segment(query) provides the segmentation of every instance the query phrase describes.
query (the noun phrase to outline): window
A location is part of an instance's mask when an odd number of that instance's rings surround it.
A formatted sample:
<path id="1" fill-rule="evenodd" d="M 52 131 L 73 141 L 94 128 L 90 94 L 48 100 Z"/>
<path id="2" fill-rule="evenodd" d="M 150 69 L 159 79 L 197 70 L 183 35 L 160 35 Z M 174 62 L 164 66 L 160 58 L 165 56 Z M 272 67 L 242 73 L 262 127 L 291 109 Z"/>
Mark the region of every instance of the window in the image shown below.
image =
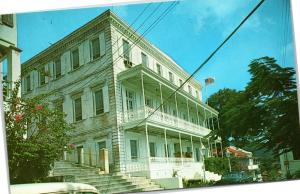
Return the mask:
<path id="1" fill-rule="evenodd" d="M 150 153 L 150 157 L 156 157 L 156 147 L 154 142 L 150 142 L 149 145 Z"/>
<path id="2" fill-rule="evenodd" d="M 174 143 L 174 149 L 175 155 L 177 153 L 181 153 L 180 148 L 180 143 Z"/>
<path id="3" fill-rule="evenodd" d="M 100 141 L 102 142 L 98 142 L 98 146 L 99 150 L 102 149 L 106 148 L 106 141 Z"/>
<path id="4" fill-rule="evenodd" d="M 161 65 L 157 63 L 156 65 L 157 71 L 157 72 L 161 77 L 162 75 L 162 70 Z"/>
<path id="5" fill-rule="evenodd" d="M 39 75 L 39 85 L 42 86 L 46 83 L 45 80 L 45 71 L 43 67 L 41 70 L 40 68 Z"/>
<path id="6" fill-rule="evenodd" d="M 31 80 L 30 75 L 27 75 L 25 79 L 27 80 L 25 80 L 26 84 L 26 92 L 30 92 L 31 90 Z"/>
<path id="7" fill-rule="evenodd" d="M 142 52 L 141 54 L 142 60 L 142 64 L 147 66 L 148 67 L 149 66 L 148 57 L 146 54 Z"/>
<path id="8" fill-rule="evenodd" d="M 78 98 L 74 99 L 74 119 L 75 121 L 79 121 L 82 120 L 82 106 L 81 97 L 76 97 Z"/>
<path id="9" fill-rule="evenodd" d="M 13 18 L 13 14 L 5 14 L 3 15 L 2 16 L 2 23 L 10 27 L 14 27 Z"/>
<path id="10" fill-rule="evenodd" d="M 54 62 L 54 67 L 55 77 L 56 79 L 60 77 L 61 77 L 61 62 L 60 58 L 57 58 Z"/>
<path id="11" fill-rule="evenodd" d="M 100 44 L 99 37 L 96 37 L 98 38 L 94 38 L 91 42 L 92 50 L 92 59 L 94 60 L 100 57 Z"/>
<path id="12" fill-rule="evenodd" d="M 137 140 L 130 140 L 130 144 L 131 154 L 131 159 L 137 159 L 138 157 L 138 151 L 137 144 Z"/>
<path id="13" fill-rule="evenodd" d="M 125 40 L 123 40 L 123 57 L 128 61 L 130 61 L 130 51 L 129 42 L 128 42 Z"/>
<path id="14" fill-rule="evenodd" d="M 183 83 L 182 79 L 179 79 L 179 85 L 181 86 Z"/>
<path id="15" fill-rule="evenodd" d="M 127 110 L 133 110 L 134 106 L 134 93 L 130 91 L 126 91 L 126 100 Z"/>
<path id="16" fill-rule="evenodd" d="M 192 93 L 192 89 L 190 85 L 188 87 L 188 91 L 191 95 Z"/>
<path id="17" fill-rule="evenodd" d="M 145 100 L 145 104 L 148 108 L 149 107 L 153 108 L 153 103 L 152 99 L 146 98 Z"/>
<path id="18" fill-rule="evenodd" d="M 103 93 L 102 88 L 101 90 L 95 91 L 94 94 L 94 102 L 95 110 L 95 114 L 98 115 L 102 113 L 104 113 L 103 95 Z"/>
<path id="19" fill-rule="evenodd" d="M 72 66 L 73 70 L 79 68 L 79 49 L 78 48 L 74 50 L 71 52 L 72 58 L 71 56 L 72 60 Z"/>
<path id="20" fill-rule="evenodd" d="M 169 72 L 169 81 L 173 83 L 174 81 L 173 73 L 171 72 Z"/>
<path id="21" fill-rule="evenodd" d="M 191 147 L 187 147 L 187 152 L 192 152 L 192 151 Z"/>

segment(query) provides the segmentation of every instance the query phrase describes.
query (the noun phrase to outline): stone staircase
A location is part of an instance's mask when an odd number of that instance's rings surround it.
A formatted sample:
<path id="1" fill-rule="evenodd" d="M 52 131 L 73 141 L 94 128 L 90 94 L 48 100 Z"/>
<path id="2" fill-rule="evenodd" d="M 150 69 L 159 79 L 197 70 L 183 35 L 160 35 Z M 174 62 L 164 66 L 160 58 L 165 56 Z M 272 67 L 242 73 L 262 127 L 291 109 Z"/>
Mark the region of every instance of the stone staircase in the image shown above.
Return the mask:
<path id="1" fill-rule="evenodd" d="M 135 192 L 150 191 L 163 190 L 161 188 L 150 180 L 145 177 L 132 177 L 122 174 L 99 174 L 98 169 L 90 167 L 78 166 L 72 164 L 64 161 L 60 161 L 55 163 L 53 171 L 51 176 L 60 176 L 64 177 L 64 182 L 70 182 L 85 183 L 93 186 L 97 188 L 101 194 L 103 193 L 107 194 L 120 193 L 126 193 Z"/>

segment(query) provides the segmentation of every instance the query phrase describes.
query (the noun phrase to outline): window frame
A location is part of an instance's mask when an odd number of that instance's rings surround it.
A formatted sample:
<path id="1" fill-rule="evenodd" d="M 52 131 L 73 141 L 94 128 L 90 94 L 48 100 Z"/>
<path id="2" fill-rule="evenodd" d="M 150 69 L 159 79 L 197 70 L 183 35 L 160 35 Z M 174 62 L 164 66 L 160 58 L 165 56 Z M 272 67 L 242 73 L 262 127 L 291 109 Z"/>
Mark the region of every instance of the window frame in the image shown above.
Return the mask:
<path id="1" fill-rule="evenodd" d="M 74 70 L 79 69 L 80 65 L 80 60 L 79 53 L 80 55 L 79 50 L 79 48 L 77 47 L 71 50 L 71 62 L 72 70 Z M 77 68 L 74 68 L 74 53 L 76 50 L 78 54 L 77 59 L 78 57 L 78 64 L 75 65 L 79 65 L 75 67 Z"/>
<path id="2" fill-rule="evenodd" d="M 104 109 L 104 102 L 103 89 L 101 88 L 96 88 L 98 89 L 94 89 L 93 92 L 93 98 L 94 110 L 94 114 L 95 116 L 103 114 L 105 112 Z M 102 100 L 102 111 L 98 113 L 97 112 L 97 108 L 96 97 L 96 93 L 99 92 L 100 92 L 100 96 L 102 93 L 102 98 L 101 96 L 100 101 Z"/>
<path id="3" fill-rule="evenodd" d="M 172 83 L 174 83 L 174 75 L 170 70 L 169 72 L 169 81 Z"/>
<path id="4" fill-rule="evenodd" d="M 101 58 L 101 50 L 100 39 L 98 35 L 97 37 L 93 37 L 90 41 L 91 55 L 92 62 L 93 61 Z M 94 50 L 93 41 L 95 40 L 98 39 L 98 45 L 99 49 L 98 53 L 99 52 L 95 58 L 94 54 Z"/>
<path id="5" fill-rule="evenodd" d="M 159 76 L 163 76 L 163 73 L 161 64 L 157 63 L 156 62 L 156 67 L 157 73 Z"/>
<path id="6" fill-rule="evenodd" d="M 141 52 L 142 65 L 145 65 L 147 65 L 145 66 L 149 67 L 149 60 L 148 55 L 147 55 L 143 52 Z M 145 59 L 145 64 L 144 63 L 144 61 Z M 144 60 L 143 60 L 143 59 L 144 59 Z"/>
<path id="7" fill-rule="evenodd" d="M 38 73 L 39 77 L 38 75 L 39 79 L 39 86 L 43 86 L 46 85 L 46 79 L 45 70 L 45 66 L 43 66 L 43 67 L 39 69 Z"/>
<path id="8" fill-rule="evenodd" d="M 157 151 L 155 142 L 149 142 L 149 151 L 150 157 L 157 157 Z M 153 146 L 154 147 L 151 146 L 152 144 Z"/>
<path id="9" fill-rule="evenodd" d="M 53 63 L 54 71 L 53 70 L 54 74 L 55 79 L 57 79 L 61 77 L 62 77 L 62 66 L 60 57 L 59 57 L 55 59 L 54 59 Z M 58 74 L 57 69 L 57 65 L 58 63 L 60 68 L 59 75 L 60 76 L 58 76 L 57 72 Z M 59 63 L 56 62 L 60 61 L 59 62 Z"/>
<path id="10" fill-rule="evenodd" d="M 137 160 L 139 157 L 138 146 L 139 148 L 138 144 L 138 140 L 134 139 L 130 139 L 130 144 L 129 142 L 130 146 L 130 156 L 131 160 Z M 136 155 L 133 155 L 132 142 L 133 142 L 137 143 L 135 145 L 136 149 L 135 152 L 136 150 Z"/>
<path id="11" fill-rule="evenodd" d="M 25 84 L 26 90 L 26 92 L 28 92 L 32 91 L 31 84 L 31 76 L 29 73 L 25 78 L 26 86 Z"/>
<path id="12" fill-rule="evenodd" d="M 1 14 L 1 18 L 2 24 L 3 24 L 11 28 L 14 28 L 14 18 L 13 14 L 3 14 L 2 16 Z"/>
<path id="13" fill-rule="evenodd" d="M 122 50 L 123 48 L 122 54 L 124 59 L 130 62 L 130 53 L 131 55 L 130 50 L 130 45 L 129 41 L 128 41 L 124 39 L 122 41 Z M 125 45 L 127 45 L 128 46 L 126 50 L 125 49 Z M 127 55 L 128 53 L 128 57 Z"/>
<path id="14" fill-rule="evenodd" d="M 83 120 L 83 113 L 82 100 L 82 96 L 80 95 L 76 95 L 78 96 L 74 96 L 72 100 L 73 100 L 73 120 L 74 122 L 78 122 Z M 77 120 L 76 109 L 76 100 L 77 100 L 80 99 L 80 105 L 81 111 L 80 109 L 81 114 L 79 115 L 81 115 L 81 119 Z"/>

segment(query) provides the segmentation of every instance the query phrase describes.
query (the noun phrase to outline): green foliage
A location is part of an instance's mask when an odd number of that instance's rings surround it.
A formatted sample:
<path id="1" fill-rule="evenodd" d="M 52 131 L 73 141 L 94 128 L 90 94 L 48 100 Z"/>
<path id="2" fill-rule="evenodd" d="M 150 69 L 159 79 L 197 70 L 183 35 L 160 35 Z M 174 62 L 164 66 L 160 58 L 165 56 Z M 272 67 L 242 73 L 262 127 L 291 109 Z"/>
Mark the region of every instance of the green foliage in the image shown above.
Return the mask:
<path id="1" fill-rule="evenodd" d="M 61 157 L 64 150 L 69 140 L 69 133 L 72 129 L 72 126 L 66 123 L 64 113 L 56 108 L 50 108 L 45 95 L 38 96 L 31 98 L 25 99 L 18 97 L 18 91 L 20 86 L 20 82 L 17 82 L 15 87 L 12 92 L 11 97 L 8 97 L 5 104 L 5 114 L 6 134 L 10 179 L 11 183 L 19 183 L 38 182 L 42 180 L 47 176 L 53 162 Z"/>
<path id="2" fill-rule="evenodd" d="M 205 159 L 205 170 L 213 172 L 218 174 L 223 175 L 229 172 L 229 163 L 227 158 L 223 158 L 217 157 L 215 158 L 209 158 Z"/>
<path id="3" fill-rule="evenodd" d="M 189 180 L 183 179 L 183 188 L 193 188 L 206 187 L 213 186 L 215 183 L 211 181 L 212 182 L 201 180 Z"/>
<path id="4" fill-rule="evenodd" d="M 225 158 L 217 157 L 211 157 L 213 158 L 209 158 L 205 159 L 205 168 L 208 172 L 209 171 L 222 175 L 226 174 L 230 172 L 229 164 L 230 162 L 231 170 L 234 171 L 248 171 L 248 158 L 236 158 L 230 157 L 232 158 L 223 157 Z"/>
<path id="5" fill-rule="evenodd" d="M 277 155 L 281 149 L 292 150 L 298 153 L 300 152 L 300 148 L 298 145 L 300 139 L 299 116 L 297 102 L 297 90 L 295 78 L 295 70 L 289 67 L 285 68 L 277 64 L 275 58 L 263 57 L 252 61 L 249 66 L 249 72 L 252 76 L 244 91 L 237 91 L 229 89 L 224 89 L 212 95 L 209 99 L 210 105 L 219 111 L 220 123 L 220 131 L 216 133 L 226 140 L 230 135 L 234 136 L 236 140 L 235 145 L 241 147 L 250 144 L 256 145 L 256 149 L 265 148 L 273 152 L 274 155 Z"/>

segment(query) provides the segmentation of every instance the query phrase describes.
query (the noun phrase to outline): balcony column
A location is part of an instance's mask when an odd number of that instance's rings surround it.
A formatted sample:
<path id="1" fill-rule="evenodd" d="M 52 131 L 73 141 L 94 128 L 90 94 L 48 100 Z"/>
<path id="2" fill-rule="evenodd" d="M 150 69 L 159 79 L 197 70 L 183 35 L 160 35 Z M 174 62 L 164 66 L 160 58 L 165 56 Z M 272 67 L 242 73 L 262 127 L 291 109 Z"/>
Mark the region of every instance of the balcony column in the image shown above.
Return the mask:
<path id="1" fill-rule="evenodd" d="M 190 117 L 189 110 L 189 106 L 188 99 L 186 99 L 187 103 L 187 107 L 188 115 L 188 122 L 190 122 Z"/>
<path id="2" fill-rule="evenodd" d="M 197 118 L 197 122 L 200 127 L 200 120 L 199 119 L 198 106 L 196 102 L 196 106 Z"/>
<path id="3" fill-rule="evenodd" d="M 181 133 L 179 133 L 179 137 L 180 149 L 181 163 L 183 166 L 183 160 L 182 147 L 181 137 Z"/>
<path id="4" fill-rule="evenodd" d="M 161 83 L 159 83 L 160 91 L 160 97 L 161 105 L 162 111 L 161 109 L 162 117 L 163 119 L 163 115 L 164 109 L 163 102 L 162 89 Z"/>
<path id="5" fill-rule="evenodd" d="M 147 163 L 148 161 L 148 167 L 150 171 L 150 160 L 151 162 L 150 155 L 149 141 L 148 132 L 148 128 L 147 124 L 145 124 L 145 128 L 146 140 L 147 156 L 148 156 L 147 159 L 148 159 Z"/>
<path id="6" fill-rule="evenodd" d="M 146 116 L 146 112 L 145 97 L 144 85 L 143 78 L 143 72 L 141 72 L 141 78 L 142 92 L 142 101 L 144 102 L 142 102 L 144 110 L 144 118 L 146 118 L 147 114 Z"/>
<path id="7" fill-rule="evenodd" d="M 165 143 L 165 149 L 167 160 L 168 163 L 168 157 L 169 159 L 168 152 L 168 147 L 166 133 L 166 129 L 164 129 L 164 133 Z"/>
<path id="8" fill-rule="evenodd" d="M 214 128 L 213 115 L 211 111 L 211 116 L 212 120 L 211 118 L 212 122 L 211 120 L 212 124 L 212 128 L 214 131 Z"/>
<path id="9" fill-rule="evenodd" d="M 202 159 L 203 171 L 203 177 L 204 181 L 206 179 L 205 170 L 206 172 L 205 167 L 205 156 L 203 155 L 202 148 L 202 139 L 203 138 L 199 137 L 200 141 L 200 154 Z"/>
<path id="10" fill-rule="evenodd" d="M 194 153 L 193 155 L 194 151 L 193 143 L 192 134 L 191 136 L 191 142 L 192 156 L 193 161 L 194 159 Z"/>

